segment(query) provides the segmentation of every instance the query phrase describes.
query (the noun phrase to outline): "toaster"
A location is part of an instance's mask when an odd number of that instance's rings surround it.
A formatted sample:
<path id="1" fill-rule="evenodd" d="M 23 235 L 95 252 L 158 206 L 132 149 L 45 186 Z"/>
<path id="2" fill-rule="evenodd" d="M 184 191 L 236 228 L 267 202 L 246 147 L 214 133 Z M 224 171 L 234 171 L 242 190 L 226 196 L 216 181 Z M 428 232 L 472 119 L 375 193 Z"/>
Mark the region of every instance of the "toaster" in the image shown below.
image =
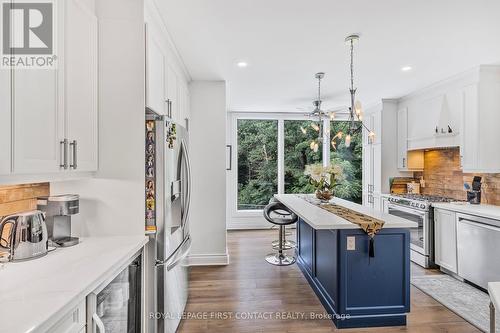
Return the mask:
<path id="1" fill-rule="evenodd" d="M 33 211 L 10 215 L 5 217 L 0 220 L 0 252 L 7 252 L 10 261 L 19 261 L 37 258 L 47 254 L 48 248 L 48 235 L 43 212 L 36 210 Z"/>

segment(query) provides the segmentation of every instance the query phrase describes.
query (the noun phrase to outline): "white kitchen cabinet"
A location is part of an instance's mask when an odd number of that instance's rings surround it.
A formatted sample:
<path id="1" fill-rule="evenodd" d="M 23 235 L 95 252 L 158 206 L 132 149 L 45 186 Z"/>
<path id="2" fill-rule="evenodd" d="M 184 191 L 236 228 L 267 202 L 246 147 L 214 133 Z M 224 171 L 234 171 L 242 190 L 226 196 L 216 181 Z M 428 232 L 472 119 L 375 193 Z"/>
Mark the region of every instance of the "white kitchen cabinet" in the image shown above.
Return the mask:
<path id="1" fill-rule="evenodd" d="M 463 103 L 462 133 L 461 140 L 461 159 L 463 171 L 470 173 L 474 172 L 483 173 L 500 173 L 500 155 L 498 151 L 497 143 L 500 142 L 500 132 L 497 127 L 500 122 L 500 66 L 480 66 L 478 76 L 478 83 L 472 84 L 464 87 L 462 91 Z"/>
<path id="2" fill-rule="evenodd" d="M 0 175 L 6 175 L 10 173 L 11 169 L 11 101 L 10 96 L 11 90 L 10 81 L 11 79 L 10 70 L 0 70 Z"/>
<path id="3" fill-rule="evenodd" d="M 181 83 L 178 85 L 179 99 L 178 97 L 179 103 L 179 123 L 186 127 L 188 127 L 189 117 L 189 93 L 187 85 L 185 83 Z"/>
<path id="4" fill-rule="evenodd" d="M 375 135 L 375 139 L 370 143 L 367 131 L 364 131 L 363 142 L 363 204 L 378 210 L 382 210 L 382 201 L 381 196 L 385 193 L 390 193 L 390 186 L 389 181 L 391 177 L 403 176 L 398 169 L 398 155 L 397 110 L 397 101 L 393 100 L 383 100 L 380 104 L 367 110 L 364 123 L 367 127 L 374 131 Z"/>
<path id="5" fill-rule="evenodd" d="M 457 244 L 457 229 L 456 214 L 453 212 L 441 209 L 434 209 L 434 225 L 435 237 L 434 241 L 435 247 L 435 262 L 443 268 L 453 273 L 458 273 Z"/>
<path id="6" fill-rule="evenodd" d="M 469 170 L 474 170 L 478 164 L 478 150 L 477 148 L 479 136 L 479 130 L 478 125 L 479 121 L 478 102 L 478 86 L 475 84 L 464 88 L 463 90 L 464 106 L 462 129 L 462 141 L 460 151 L 461 166 L 464 171 Z"/>
<path id="7" fill-rule="evenodd" d="M 47 331 L 53 333 L 76 333 L 85 332 L 86 320 L 86 303 L 83 299 L 75 308 L 70 311 L 56 324 Z"/>
<path id="8" fill-rule="evenodd" d="M 167 114 L 169 106 L 166 97 L 165 66 L 165 56 L 160 44 L 155 35 L 147 25 L 146 30 L 146 88 L 146 106 L 155 112 L 163 115 Z"/>
<path id="9" fill-rule="evenodd" d="M 17 174 L 29 174 L 58 172 L 63 161 L 60 142 L 64 140 L 63 123 L 64 113 L 58 99 L 58 78 L 59 70 L 45 69 L 16 69 L 14 73 L 12 90 L 13 116 L 13 171 Z"/>
<path id="10" fill-rule="evenodd" d="M 174 121 L 179 122 L 180 115 L 179 98 L 178 80 L 177 75 L 173 67 L 167 59 L 165 59 L 165 83 L 166 81 L 165 90 L 165 95 L 166 99 L 169 104 L 169 117 L 173 119 Z"/>
<path id="11" fill-rule="evenodd" d="M 398 110 L 397 117 L 397 139 L 398 147 L 397 145 L 398 151 L 398 169 L 403 170 L 407 170 L 407 155 L 408 147 L 407 143 L 408 129 L 408 108 L 403 108 Z"/>
<path id="12" fill-rule="evenodd" d="M 397 153 L 398 159 L 397 163 L 399 171 L 418 171 L 423 170 L 424 166 L 424 153 L 422 150 L 408 151 L 408 108 L 406 107 L 398 110 L 397 115 Z"/>
<path id="13" fill-rule="evenodd" d="M 66 137 L 69 142 L 69 163 L 71 169 L 81 171 L 96 171 L 98 167 L 98 59 L 97 16 L 84 6 L 80 0 L 68 0 L 66 4 L 66 17 L 70 18 L 66 21 L 65 70 L 65 103 Z"/>
<path id="14" fill-rule="evenodd" d="M 97 20 L 93 12 L 88 9 L 78 0 L 71 0 L 59 4 L 58 9 L 59 22 L 63 27 L 58 29 L 58 67 L 54 69 L 14 69 L 11 89 L 12 101 L 12 138 L 13 174 L 37 174 L 54 173 L 66 170 L 91 171 L 97 170 L 98 143 L 97 106 Z"/>

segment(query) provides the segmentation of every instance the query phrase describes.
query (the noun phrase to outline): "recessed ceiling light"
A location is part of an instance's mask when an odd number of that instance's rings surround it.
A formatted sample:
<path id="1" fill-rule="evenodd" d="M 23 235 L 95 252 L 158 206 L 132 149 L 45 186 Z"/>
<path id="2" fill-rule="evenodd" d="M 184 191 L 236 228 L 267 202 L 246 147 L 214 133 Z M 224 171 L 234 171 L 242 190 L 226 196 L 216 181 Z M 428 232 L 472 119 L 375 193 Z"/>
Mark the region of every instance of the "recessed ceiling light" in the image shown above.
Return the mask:
<path id="1" fill-rule="evenodd" d="M 412 67 L 410 66 L 404 66 L 400 69 L 404 72 L 407 72 L 412 70 Z"/>
<path id="2" fill-rule="evenodd" d="M 241 61 L 237 63 L 237 66 L 241 68 L 244 68 L 248 66 L 248 63 L 243 61 Z"/>

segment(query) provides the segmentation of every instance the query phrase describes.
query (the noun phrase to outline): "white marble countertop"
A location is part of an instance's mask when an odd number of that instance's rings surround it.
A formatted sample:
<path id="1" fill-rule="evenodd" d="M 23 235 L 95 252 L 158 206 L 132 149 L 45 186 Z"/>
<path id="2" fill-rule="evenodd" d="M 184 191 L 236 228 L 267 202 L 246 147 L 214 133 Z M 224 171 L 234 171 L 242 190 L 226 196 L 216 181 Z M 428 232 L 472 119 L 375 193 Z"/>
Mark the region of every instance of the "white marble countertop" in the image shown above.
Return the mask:
<path id="1" fill-rule="evenodd" d="M 279 194 L 274 197 L 281 202 L 294 212 L 314 229 L 357 229 L 361 227 L 350 222 L 307 201 L 295 194 Z M 414 228 L 418 226 L 417 223 L 391 215 L 382 212 L 371 208 L 338 198 L 334 198 L 330 202 L 344 207 L 385 222 L 384 228 Z"/>
<path id="2" fill-rule="evenodd" d="M 128 260 L 148 242 L 148 238 L 144 236 L 118 236 L 114 237 L 103 237 L 81 238 L 78 245 L 66 248 L 59 248 L 41 258 L 23 262 L 10 262 L 3 265 L 0 269 L 0 332 L 12 333 L 23 332 L 42 332 L 46 331 L 104 281 L 117 273 L 117 269 L 126 265 Z"/>
<path id="3" fill-rule="evenodd" d="M 492 303 L 497 311 L 500 311 L 500 282 L 489 282 L 488 285 L 488 292 Z"/>
<path id="4" fill-rule="evenodd" d="M 432 205 L 433 207 L 452 211 L 467 214 L 493 219 L 500 220 L 500 206 L 498 206 L 483 204 L 475 205 L 464 202 L 452 202 L 450 203 L 433 203 Z"/>

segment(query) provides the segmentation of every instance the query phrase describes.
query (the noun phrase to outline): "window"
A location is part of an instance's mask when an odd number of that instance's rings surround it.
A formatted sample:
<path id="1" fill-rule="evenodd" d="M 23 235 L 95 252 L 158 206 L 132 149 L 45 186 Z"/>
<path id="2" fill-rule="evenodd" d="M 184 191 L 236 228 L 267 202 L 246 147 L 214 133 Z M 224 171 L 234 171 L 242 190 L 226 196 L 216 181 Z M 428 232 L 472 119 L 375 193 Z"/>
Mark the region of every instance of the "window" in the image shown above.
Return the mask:
<path id="1" fill-rule="evenodd" d="M 309 164 L 318 163 L 322 163 L 322 150 L 321 143 L 317 153 L 310 149 L 310 144 L 313 139 L 317 138 L 318 134 L 311 126 L 312 122 L 305 120 L 284 120 L 284 189 L 285 193 L 313 193 L 314 189 L 307 178 L 304 174 L 305 166 Z"/>
<path id="2" fill-rule="evenodd" d="M 330 159 L 331 163 L 341 165 L 344 172 L 345 181 L 335 188 L 334 195 L 341 198 L 361 204 L 362 202 L 362 131 L 351 136 L 351 144 L 349 148 L 345 147 L 343 138 L 336 147 L 330 146 Z M 346 121 L 334 121 L 330 123 L 331 135 L 333 138 L 340 130 L 343 134 L 347 132 L 349 123 Z"/>
<path id="3" fill-rule="evenodd" d="M 237 120 L 237 134 L 238 154 L 237 158 L 238 174 L 238 200 L 237 202 L 238 210 L 255 210 L 262 209 L 269 201 L 272 196 L 278 192 L 278 171 L 277 167 L 278 133 L 278 120 L 242 119 Z"/>
<path id="4" fill-rule="evenodd" d="M 240 229 L 269 227 L 269 223 L 264 220 L 261 210 L 276 193 L 313 193 L 314 189 L 309 183 L 308 178 L 304 175 L 305 165 L 327 161 L 342 165 L 347 179 L 334 190 L 336 196 L 359 203 L 362 199 L 362 132 L 352 136 L 351 147 L 346 148 L 342 140 L 338 147 L 333 148 L 328 139 L 329 147 L 323 147 L 321 143 L 316 152 L 310 149 L 311 141 L 318 137 L 318 132 L 310 125 L 314 122 L 309 118 L 304 116 L 264 113 L 232 113 L 227 129 L 236 154 L 232 157 L 233 170 L 228 171 L 228 227 Z M 340 120 L 331 121 L 325 120 L 324 125 L 330 126 L 332 137 L 340 130 L 345 133 L 348 128 L 348 122 Z"/>

